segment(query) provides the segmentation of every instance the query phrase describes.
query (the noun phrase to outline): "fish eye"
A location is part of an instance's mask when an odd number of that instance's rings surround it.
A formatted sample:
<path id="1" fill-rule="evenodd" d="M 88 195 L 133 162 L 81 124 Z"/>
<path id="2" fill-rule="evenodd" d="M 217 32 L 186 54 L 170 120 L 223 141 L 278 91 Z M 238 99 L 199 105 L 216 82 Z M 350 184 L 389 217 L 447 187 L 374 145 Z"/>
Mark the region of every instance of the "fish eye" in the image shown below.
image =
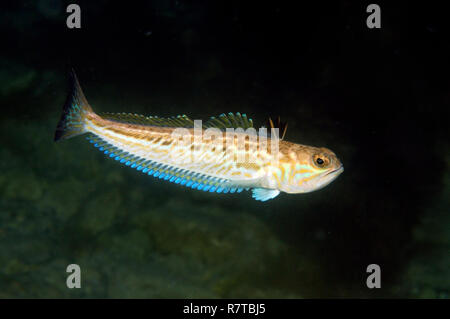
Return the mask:
<path id="1" fill-rule="evenodd" d="M 316 166 L 320 168 L 324 168 L 327 167 L 330 161 L 329 160 L 326 156 L 320 155 L 318 154 L 314 156 L 313 161 Z"/>

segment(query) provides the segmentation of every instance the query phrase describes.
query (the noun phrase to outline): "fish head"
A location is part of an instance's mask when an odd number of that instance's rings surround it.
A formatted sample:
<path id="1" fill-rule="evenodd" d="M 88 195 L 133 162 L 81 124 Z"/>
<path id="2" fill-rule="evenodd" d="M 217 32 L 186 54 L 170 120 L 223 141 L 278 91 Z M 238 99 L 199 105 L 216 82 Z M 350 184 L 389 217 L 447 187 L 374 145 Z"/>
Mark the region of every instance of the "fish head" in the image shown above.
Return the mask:
<path id="1" fill-rule="evenodd" d="M 328 185 L 340 175 L 344 170 L 343 165 L 334 152 L 324 147 L 315 147 L 295 144 L 295 147 L 291 148 L 287 157 L 289 163 L 285 163 L 284 176 L 282 179 L 280 190 L 289 193 L 305 193 L 318 190 Z"/>

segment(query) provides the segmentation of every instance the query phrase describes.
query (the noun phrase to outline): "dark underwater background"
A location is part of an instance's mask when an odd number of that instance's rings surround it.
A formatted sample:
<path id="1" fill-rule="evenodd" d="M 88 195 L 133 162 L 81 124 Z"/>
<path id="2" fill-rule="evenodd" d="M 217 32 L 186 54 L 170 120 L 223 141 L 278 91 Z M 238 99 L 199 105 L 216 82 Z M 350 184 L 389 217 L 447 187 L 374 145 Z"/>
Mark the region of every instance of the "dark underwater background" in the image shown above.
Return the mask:
<path id="1" fill-rule="evenodd" d="M 448 126 L 450 37 L 446 31 L 448 19 L 440 3 L 380 2 L 382 29 L 367 29 L 366 1 L 313 2 L 170 0 L 140 1 L 75 1 L 81 6 L 81 29 L 66 28 L 66 6 L 74 1 L 39 0 L 2 2 L 0 13 L 0 105 L 0 298 L 372 298 L 449 298 L 450 284 L 450 159 Z M 247 113 L 259 128 L 272 115 L 288 122 L 287 141 L 331 148 L 345 165 L 345 172 L 329 186 L 314 193 L 294 195 L 283 194 L 268 202 L 255 202 L 247 191 L 240 194 L 216 194 L 197 191 L 152 178 L 105 157 L 81 136 L 54 144 L 53 135 L 68 89 L 68 73 L 74 67 L 89 102 L 97 112 L 128 112 L 162 117 L 183 114 L 201 120 L 227 112 Z M 81 266 L 81 289 L 66 288 L 66 266 L 74 263 Z M 378 264 L 381 268 L 381 289 L 367 289 L 367 265 Z"/>

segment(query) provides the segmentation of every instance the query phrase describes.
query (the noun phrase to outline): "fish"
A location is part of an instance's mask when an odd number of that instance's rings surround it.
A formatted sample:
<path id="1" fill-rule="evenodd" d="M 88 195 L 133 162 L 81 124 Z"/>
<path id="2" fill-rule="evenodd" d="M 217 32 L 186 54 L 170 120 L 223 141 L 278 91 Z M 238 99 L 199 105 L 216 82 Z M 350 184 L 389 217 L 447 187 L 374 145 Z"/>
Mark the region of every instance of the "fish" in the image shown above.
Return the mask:
<path id="1" fill-rule="evenodd" d="M 108 157 L 124 165 L 150 176 L 189 188 L 214 193 L 239 193 L 243 191 L 251 191 L 253 199 L 260 201 L 265 201 L 275 198 L 282 192 L 292 194 L 307 193 L 321 189 L 336 179 L 344 170 L 343 165 L 334 152 L 327 148 L 303 145 L 284 140 L 287 126 L 282 127 L 280 121 L 276 124 L 269 118 L 269 127 L 261 127 L 257 133 L 252 119 L 241 113 L 223 113 L 217 117 L 212 117 L 204 123 L 200 120 L 193 120 L 184 114 L 165 118 L 154 116 L 146 116 L 129 113 L 95 113 L 86 98 L 73 70 L 70 74 L 70 90 L 63 108 L 63 112 L 55 130 L 54 142 L 85 134 L 92 145 Z M 271 134 L 266 134 L 269 129 Z"/>

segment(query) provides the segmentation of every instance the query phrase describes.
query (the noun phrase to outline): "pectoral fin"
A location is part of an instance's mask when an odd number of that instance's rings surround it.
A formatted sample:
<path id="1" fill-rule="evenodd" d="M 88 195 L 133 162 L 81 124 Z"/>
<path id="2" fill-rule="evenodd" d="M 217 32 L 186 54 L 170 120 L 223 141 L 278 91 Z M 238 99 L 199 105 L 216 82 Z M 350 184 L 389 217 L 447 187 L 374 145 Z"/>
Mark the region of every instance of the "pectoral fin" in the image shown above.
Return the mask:
<path id="1" fill-rule="evenodd" d="M 262 201 L 266 201 L 275 197 L 279 195 L 280 191 L 276 189 L 259 188 L 255 188 L 253 189 L 252 190 L 252 197 L 256 200 Z"/>

